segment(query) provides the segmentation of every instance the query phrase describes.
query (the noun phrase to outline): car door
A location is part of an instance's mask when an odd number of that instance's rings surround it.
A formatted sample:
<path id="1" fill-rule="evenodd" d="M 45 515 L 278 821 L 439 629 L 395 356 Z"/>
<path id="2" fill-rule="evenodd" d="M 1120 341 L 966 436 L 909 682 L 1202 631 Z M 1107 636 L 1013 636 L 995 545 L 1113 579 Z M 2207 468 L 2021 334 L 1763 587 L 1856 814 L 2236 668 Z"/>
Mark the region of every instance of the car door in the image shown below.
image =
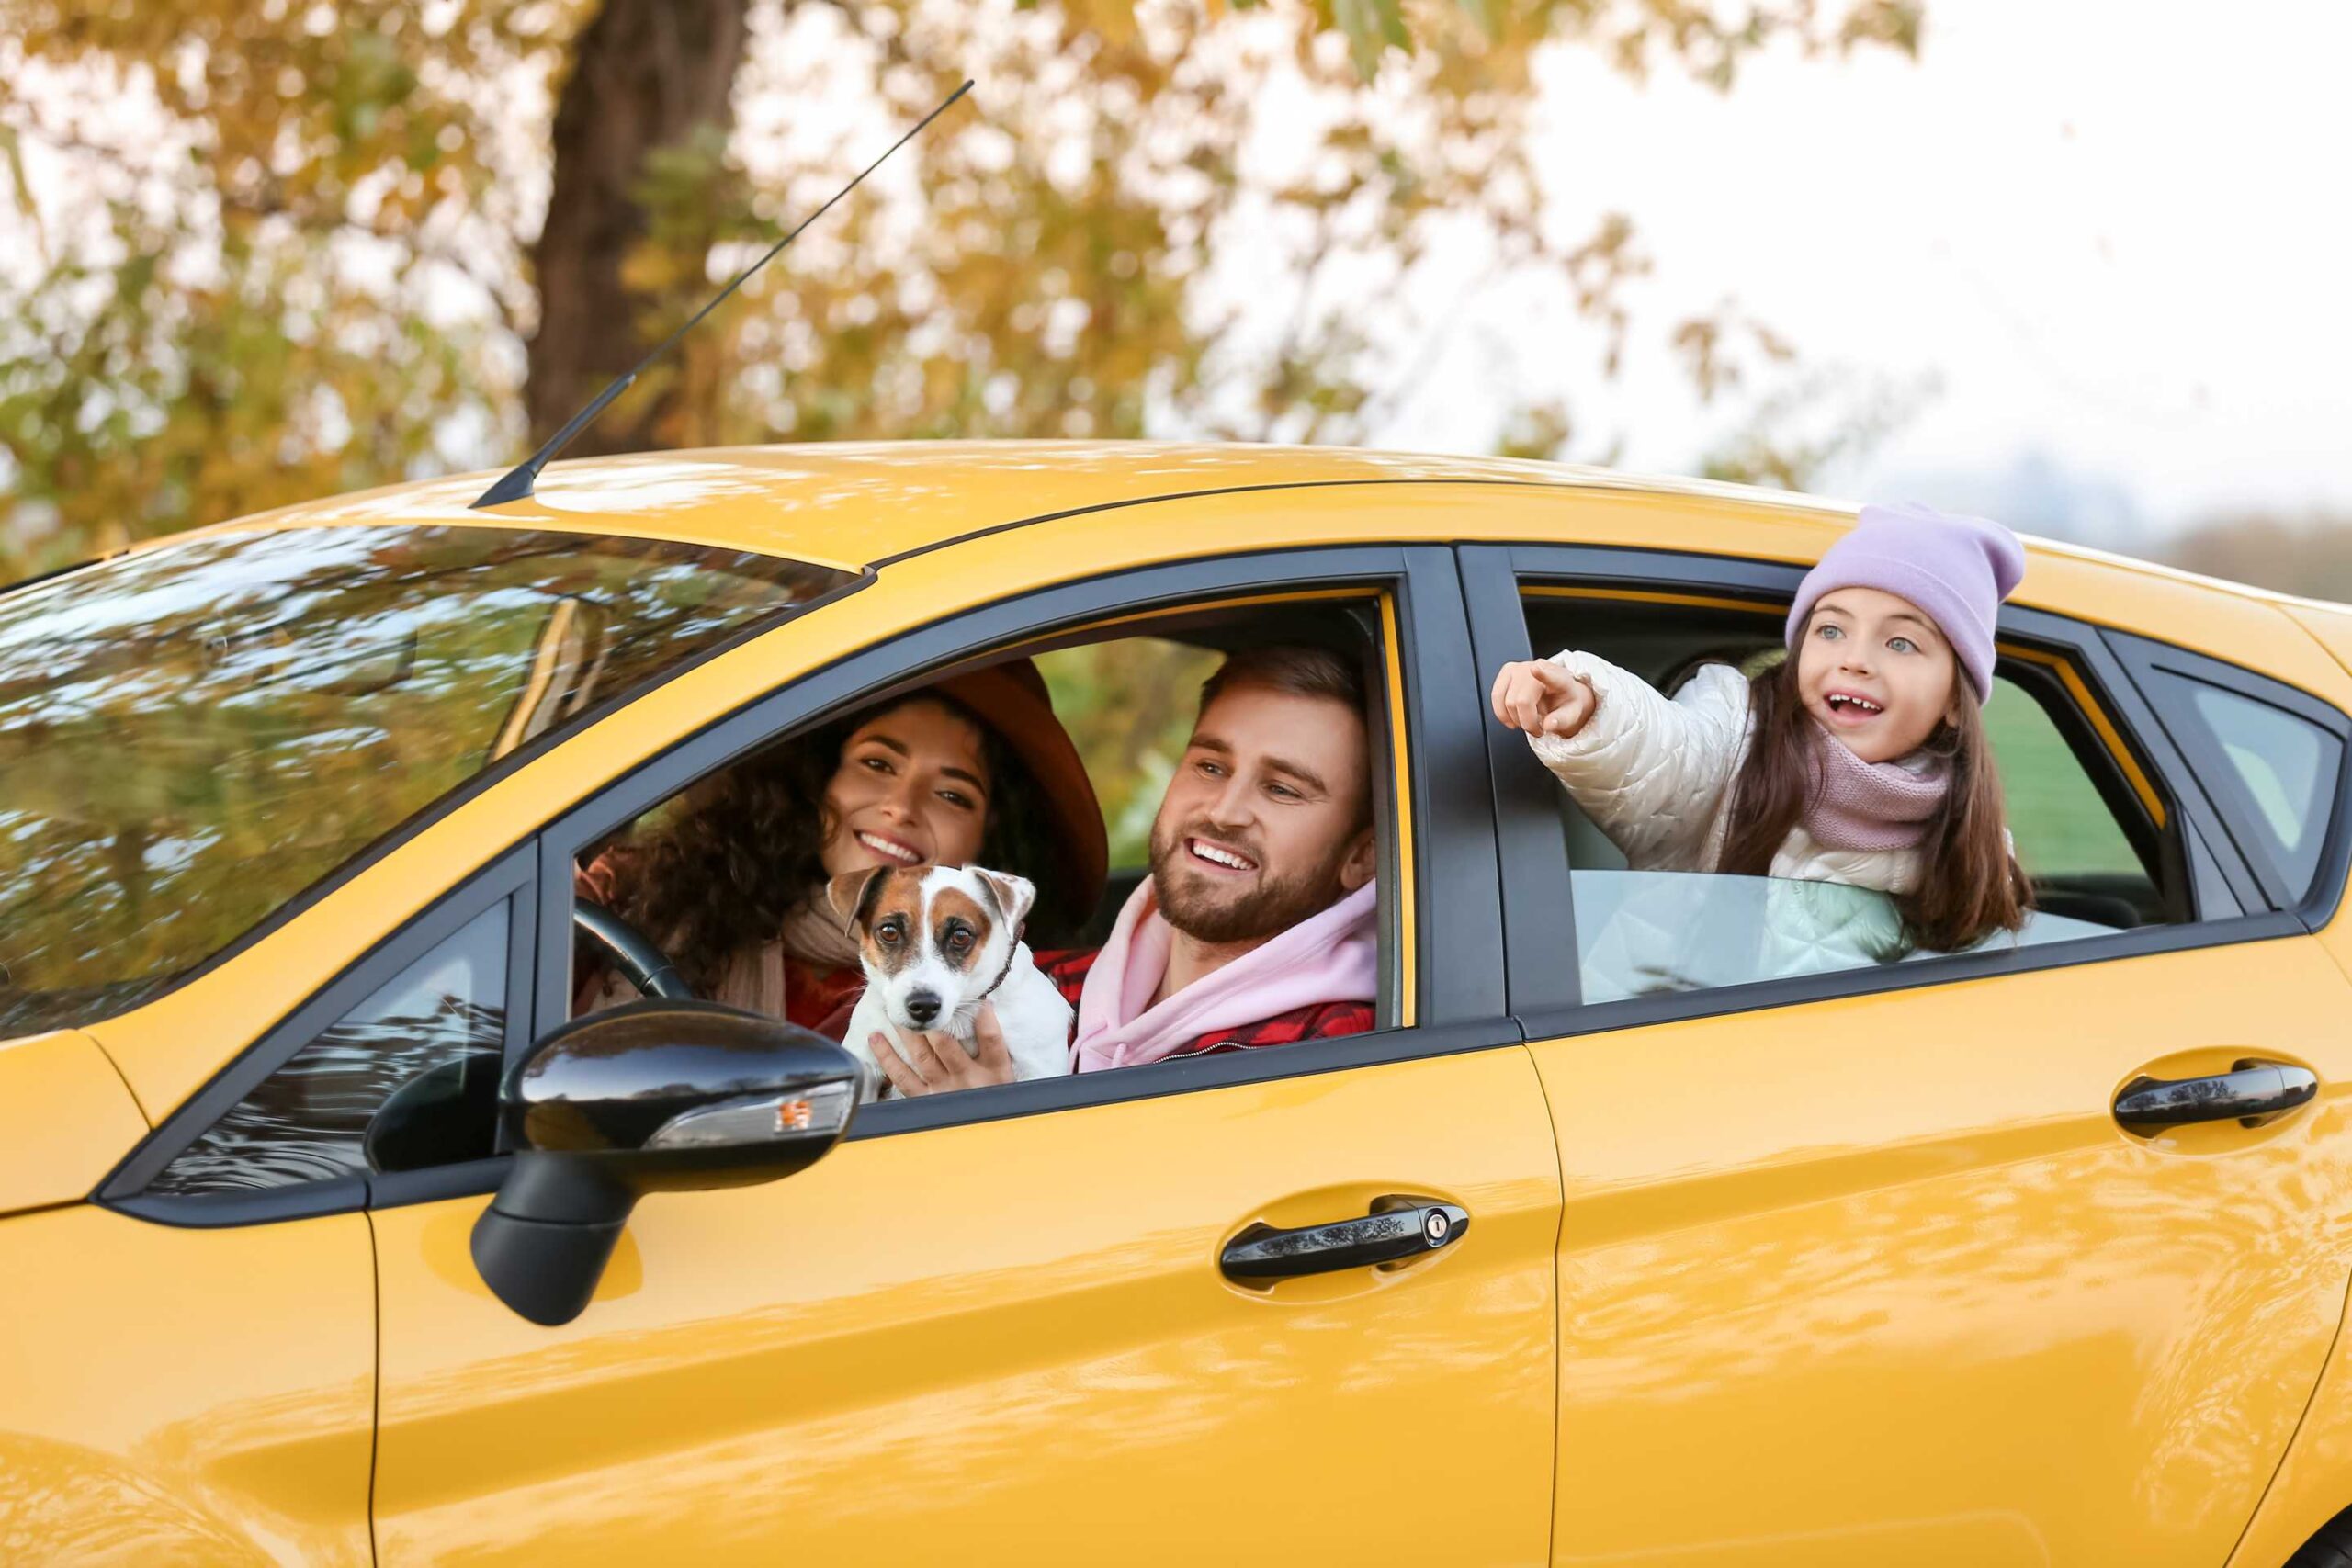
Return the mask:
<path id="1" fill-rule="evenodd" d="M 866 1108 L 846 1142 L 808 1171 L 764 1187 L 656 1196 L 639 1205 L 590 1307 L 560 1328 L 529 1324 L 495 1301 L 471 1268 L 468 1240 L 488 1187 L 458 1171 L 376 1184 L 381 1349 L 375 1506 L 379 1561 L 860 1562 L 1541 1561 L 1550 1541 L 1557 1160 L 1535 1070 L 1503 1012 L 1492 822 L 1477 790 L 1435 788 L 1434 778 L 1484 775 L 1476 682 L 1453 560 L 1443 549 L 1354 548 L 1202 560 L 1060 587 L 929 625 L 925 578 L 887 567 L 854 604 L 879 645 L 777 690 L 632 774 L 543 835 L 542 906 L 561 907 L 579 849 L 743 747 L 924 671 L 1096 620 L 1257 595 L 1356 593 L 1378 607 L 1387 687 L 1380 742 L 1395 788 L 1382 796 L 1391 979 L 1377 1032 Z M 1454 1241 L 1417 1259 L 1253 1284 L 1221 1272 L 1220 1251 L 1248 1226 L 1316 1226 L 1406 1200 L 1454 1204 L 1470 1221 Z M 563 1016 L 569 935 L 555 923 L 540 942 L 542 1020 Z"/>
<path id="2" fill-rule="evenodd" d="M 2099 633 L 2055 615 L 2011 608 L 2001 616 L 2002 703 L 2039 703 L 2067 745 L 1999 751 L 2021 855 L 2030 872 L 2076 857 L 2017 950 L 1766 976 L 1724 955 L 1755 951 L 1760 908 L 1733 878 L 1626 873 L 1579 852 L 1567 876 L 1558 793 L 1516 736 L 1494 735 L 1511 931 L 1580 961 L 1532 966 L 1515 950 L 1512 986 L 1558 1130 L 1563 1161 L 1558 1562 L 1738 1564 L 2222 1563 L 2294 1433 L 2343 1313 L 2347 1271 L 2338 1218 L 2352 1190 L 2346 981 L 2298 913 L 2271 908 L 2219 812 Z M 1538 620 L 1612 637 L 1662 680 L 1677 615 L 1690 617 L 1690 648 L 1775 645 L 1795 569 L 1634 554 L 1479 550 L 1467 570 L 1483 669 L 1529 652 L 1527 611 L 1551 593 Z M 2317 1078 L 2318 1100 L 2258 1120 L 2125 1126 L 2117 1101 L 2138 1079 L 2216 1079 L 2251 1063 Z M 2329 765 L 2320 821 L 2331 909 L 2345 880 L 2341 819 L 2329 826 L 2346 728 L 2340 713 L 2300 699 Z M 2084 844 L 2102 834 L 2140 844 L 2138 902 Z M 1645 940 L 1690 960 L 1630 983 L 1624 955 Z M 2101 931 L 2111 900 L 2153 922 Z M 2050 803 L 2069 788 L 2092 807 L 2071 817 Z"/>
<path id="3" fill-rule="evenodd" d="M 507 1028 L 520 1026 L 526 908 L 534 895 L 526 853 L 508 855 L 469 880 L 299 1007 L 146 1137 L 141 1124 L 90 1202 L 70 1202 L 0 1223 L 0 1269 L 15 1285 L 0 1302 L 0 1388 L 6 1389 L 7 1429 L 0 1434 L 0 1559 L 15 1562 L 368 1564 L 373 1552 L 368 1508 L 376 1407 L 376 1282 L 362 1145 L 369 1111 L 394 1085 L 424 1068 L 496 1055 Z"/>
<path id="4" fill-rule="evenodd" d="M 854 574 L 737 550 L 401 515 L 399 503 L 313 530 L 288 518 L 183 536 L 8 588 L 0 610 L 0 1562 L 216 1564 L 370 1562 L 377 1290 L 360 1138 L 377 1100 L 405 1073 L 481 1045 L 494 1073 L 502 1031 L 527 1017 L 508 997 L 530 972 L 507 949 L 533 886 L 512 849 L 545 818 L 544 796 L 522 833 L 462 808 L 489 773 L 530 766 L 536 736 L 572 717 L 594 687 L 555 628 L 595 632 L 594 672 L 624 692 L 736 633 L 854 585 Z"/>

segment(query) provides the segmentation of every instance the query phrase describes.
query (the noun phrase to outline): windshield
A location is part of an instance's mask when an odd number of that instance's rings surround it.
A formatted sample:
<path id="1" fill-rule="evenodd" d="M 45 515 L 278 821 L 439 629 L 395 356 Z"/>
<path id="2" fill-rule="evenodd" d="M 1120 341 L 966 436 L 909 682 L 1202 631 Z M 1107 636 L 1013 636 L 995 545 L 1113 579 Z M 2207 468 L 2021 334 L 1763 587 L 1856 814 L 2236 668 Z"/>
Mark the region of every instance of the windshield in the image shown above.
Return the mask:
<path id="1" fill-rule="evenodd" d="M 853 580 L 841 570 L 743 552 L 667 542 L 469 526 L 372 525 L 214 536 L 136 553 L 0 595 L 0 1037 L 95 1021 L 149 999 L 423 808 L 477 774 L 739 632 Z"/>

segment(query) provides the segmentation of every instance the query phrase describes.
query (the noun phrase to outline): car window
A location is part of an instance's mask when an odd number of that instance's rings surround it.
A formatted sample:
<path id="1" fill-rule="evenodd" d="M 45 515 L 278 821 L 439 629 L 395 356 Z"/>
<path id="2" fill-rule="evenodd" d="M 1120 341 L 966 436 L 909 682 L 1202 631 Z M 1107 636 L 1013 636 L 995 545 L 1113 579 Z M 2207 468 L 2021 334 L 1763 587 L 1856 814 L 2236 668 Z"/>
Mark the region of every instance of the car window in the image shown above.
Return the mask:
<path id="1" fill-rule="evenodd" d="M 2130 887 L 2129 897 L 2142 902 L 2153 895 L 2153 885 L 2134 846 L 2041 700 L 2008 676 L 1996 674 L 1993 698 L 1982 710 L 1984 726 L 2000 773 L 2016 853 L 2029 874 L 2048 883 L 2087 884 L 2099 879 L 2122 879 Z"/>
<path id="2" fill-rule="evenodd" d="M 0 595 L 0 1036 L 93 1021 L 148 1000 L 432 803 L 487 769 L 738 633 L 852 580 L 840 570 L 744 552 L 552 531 L 384 524 L 202 536 L 130 554 Z"/>
<path id="3" fill-rule="evenodd" d="M 1897 900 L 1884 892 L 1835 883 L 1724 875 L 1690 865 L 1699 848 L 1663 865 L 1645 848 L 1643 864 L 1630 862 L 1619 838 L 1643 849 L 1641 836 L 1582 810 L 1564 787 L 1555 794 L 1569 866 L 1583 998 L 1597 1001 L 1934 959 L 1907 942 Z M 2098 749 L 2096 730 L 2047 663 L 2005 655 L 1982 716 L 2003 787 L 2013 849 L 2034 890 L 2035 905 L 2021 929 L 1975 944 L 1977 950 L 2077 940 L 2177 919 L 2187 894 L 2163 886 L 2156 846 L 2161 804 L 2143 797 Z M 1570 648 L 1596 653 L 1671 694 L 1713 662 L 1754 677 L 1782 659 L 1779 609 L 1761 604 L 1753 612 L 1715 599 L 1684 605 L 1531 586 L 1524 600 L 1532 645 L 1540 656 Z"/>
<path id="4" fill-rule="evenodd" d="M 435 1069 L 447 1069 L 453 1081 L 442 1105 L 491 1106 L 504 1031 L 508 962 L 508 905 L 503 900 L 467 923 L 299 1050 L 171 1162 L 148 1184 L 151 1194 L 177 1195 L 254 1190 L 367 1173 L 364 1138 L 387 1097 Z M 485 1115 L 463 1124 L 431 1129 L 444 1158 L 489 1155 L 493 1130 Z M 486 1080 L 477 1085 L 461 1081 L 468 1072 Z"/>
<path id="5" fill-rule="evenodd" d="M 2249 808 L 2233 814 L 2250 822 L 2261 844 L 2298 896 L 2312 885 L 2336 793 L 2343 745 L 2329 731 L 2257 698 L 2160 669 L 2153 674 L 2169 722 L 2184 721 L 2207 742 L 2206 750 L 2226 769 L 2225 786 L 2234 783 Z"/>
<path id="6" fill-rule="evenodd" d="M 1937 956 L 1908 948 L 1893 901 L 1881 892 L 1833 883 L 1714 874 L 1577 870 L 1571 879 L 1584 1001 L 1591 1003 L 1916 961 Z M 2110 933 L 2112 927 L 2039 910 L 2020 932 L 1990 937 L 1974 950 L 1996 950 Z"/>
<path id="7" fill-rule="evenodd" d="M 1359 836 L 1373 845 L 1371 865 L 1392 867 L 1399 802 L 1388 745 L 1389 666 L 1377 597 L 1270 600 L 1262 609 L 1225 600 L 1213 611 L 1172 610 L 970 654 L 942 671 L 908 673 L 888 695 L 808 721 L 707 773 L 582 848 L 574 863 L 575 893 L 617 913 L 671 961 L 694 994 L 775 1012 L 839 1038 L 865 986 L 863 963 L 841 916 L 820 903 L 831 877 L 899 849 L 933 863 L 972 863 L 1023 875 L 1038 891 L 1024 934 L 1038 961 L 1073 998 L 1123 913 L 1151 877 L 1152 837 L 1173 782 L 1184 778 L 1205 682 L 1235 656 L 1304 649 L 1346 671 L 1369 711 L 1329 784 L 1347 787 L 1374 827 L 1349 815 L 1340 848 Z M 1405 1003 L 1392 976 L 1406 942 L 1386 868 L 1362 890 L 1380 950 L 1378 994 L 1347 998 L 1351 1030 L 1406 1021 Z M 625 955 L 589 932 L 573 942 L 573 1012 L 622 1004 L 639 995 Z M 982 820 L 964 828 L 912 781 L 952 764 L 988 798 Z M 977 723 L 980 750 L 959 756 L 931 716 L 912 721 L 900 713 L 945 697 L 952 712 Z M 1004 694 L 963 684 L 989 671 L 1035 682 L 1031 719 L 1003 708 Z M 922 798 L 887 816 L 866 815 L 872 765 Z M 1272 889 L 1290 900 L 1338 886 L 1337 859 L 1298 866 L 1295 885 Z M 1226 830 L 1235 848 L 1281 858 L 1295 852 L 1250 823 Z M 899 745 L 888 758 L 863 756 L 857 739 L 876 725 Z M 1202 1049 L 1255 1044 L 1239 1018 Z M 1303 989 L 1274 1013 L 1306 1013 L 1317 999 Z M 1292 786 L 1274 781 L 1268 793 L 1288 813 Z"/>
<path id="8" fill-rule="evenodd" d="M 1043 652 L 1035 657 L 1059 716 L 1086 764 L 1103 810 L 1113 871 L 1140 872 L 1147 864 L 1151 821 L 1189 737 L 1201 687 L 1222 660 L 1217 650 L 1162 637 L 1129 637 Z"/>

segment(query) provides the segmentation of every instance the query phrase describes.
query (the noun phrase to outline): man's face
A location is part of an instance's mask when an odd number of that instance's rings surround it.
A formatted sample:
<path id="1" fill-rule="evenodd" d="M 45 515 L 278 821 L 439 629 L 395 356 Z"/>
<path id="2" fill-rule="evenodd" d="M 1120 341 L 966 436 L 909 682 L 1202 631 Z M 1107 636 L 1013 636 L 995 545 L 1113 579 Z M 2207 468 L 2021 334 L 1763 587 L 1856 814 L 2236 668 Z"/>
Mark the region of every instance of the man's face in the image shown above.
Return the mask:
<path id="1" fill-rule="evenodd" d="M 1204 710 L 1155 819 L 1150 846 L 1152 873 L 1161 913 L 1175 929 L 1203 942 L 1261 942 L 1314 915 L 1369 881 L 1375 864 L 1368 808 L 1370 787 L 1366 733 L 1361 717 L 1341 701 L 1285 694 L 1261 686 L 1228 686 Z"/>

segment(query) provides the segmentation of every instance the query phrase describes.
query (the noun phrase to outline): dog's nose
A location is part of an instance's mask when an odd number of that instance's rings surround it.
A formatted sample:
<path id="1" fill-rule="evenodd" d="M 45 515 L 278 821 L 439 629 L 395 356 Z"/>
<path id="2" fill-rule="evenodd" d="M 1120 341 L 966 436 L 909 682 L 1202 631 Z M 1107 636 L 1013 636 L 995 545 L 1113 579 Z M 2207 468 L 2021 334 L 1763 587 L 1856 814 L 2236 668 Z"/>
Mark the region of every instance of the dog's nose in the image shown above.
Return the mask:
<path id="1" fill-rule="evenodd" d="M 926 1028 L 935 1021 L 941 1010 L 941 1000 L 935 994 L 926 991 L 918 991 L 910 994 L 904 1000 L 904 1009 L 910 1021 L 918 1026 Z"/>

